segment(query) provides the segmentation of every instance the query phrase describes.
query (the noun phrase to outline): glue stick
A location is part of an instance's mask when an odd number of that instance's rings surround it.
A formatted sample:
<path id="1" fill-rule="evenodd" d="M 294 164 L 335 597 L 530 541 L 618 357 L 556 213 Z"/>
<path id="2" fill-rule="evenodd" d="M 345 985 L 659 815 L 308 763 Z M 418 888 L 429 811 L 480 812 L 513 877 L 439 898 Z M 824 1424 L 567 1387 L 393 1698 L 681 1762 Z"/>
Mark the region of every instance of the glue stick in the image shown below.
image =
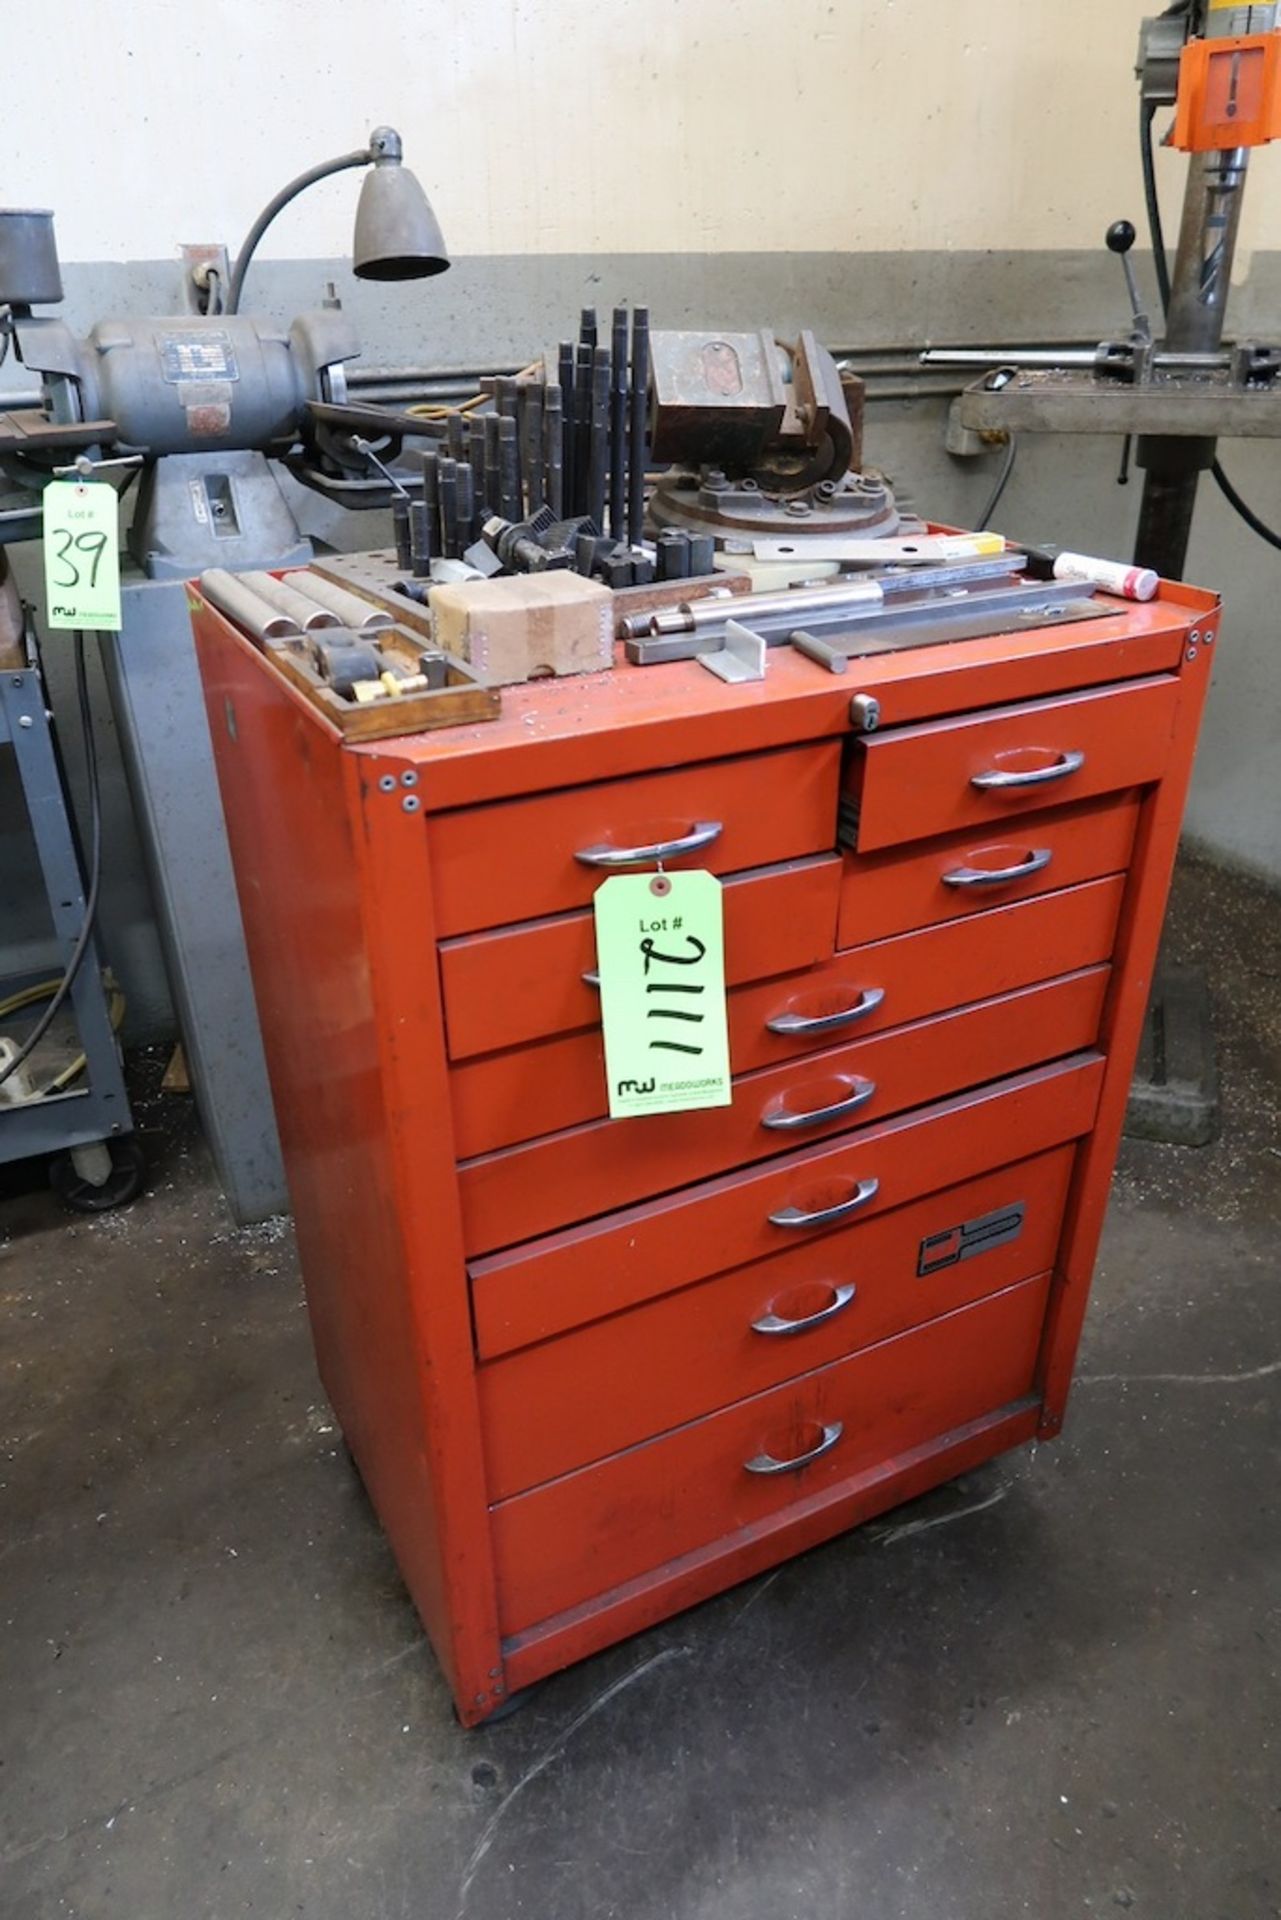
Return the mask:
<path id="1" fill-rule="evenodd" d="M 1051 548 L 1029 548 L 1028 553 L 1028 571 L 1034 577 L 1084 581 L 1116 596 L 1138 601 L 1150 601 L 1157 593 L 1160 577 L 1151 569 Z"/>

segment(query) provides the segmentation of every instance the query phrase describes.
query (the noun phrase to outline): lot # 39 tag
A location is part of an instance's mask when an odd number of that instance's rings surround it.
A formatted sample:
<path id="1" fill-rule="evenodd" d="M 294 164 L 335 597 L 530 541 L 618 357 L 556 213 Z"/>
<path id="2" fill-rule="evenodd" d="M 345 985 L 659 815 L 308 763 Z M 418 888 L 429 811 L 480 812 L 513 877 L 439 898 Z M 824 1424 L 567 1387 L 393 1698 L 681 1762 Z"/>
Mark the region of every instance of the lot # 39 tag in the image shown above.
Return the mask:
<path id="1" fill-rule="evenodd" d="M 610 1117 L 616 1118 L 729 1105 L 731 1096 L 726 1010 L 722 889 L 718 878 L 704 871 L 679 871 L 668 874 L 613 875 L 593 896 Z"/>
<path id="2" fill-rule="evenodd" d="M 50 629 L 118 630 L 121 624 L 121 599 L 118 548 L 118 495 L 108 482 L 51 482 L 45 487 L 42 498 L 47 621 Z"/>

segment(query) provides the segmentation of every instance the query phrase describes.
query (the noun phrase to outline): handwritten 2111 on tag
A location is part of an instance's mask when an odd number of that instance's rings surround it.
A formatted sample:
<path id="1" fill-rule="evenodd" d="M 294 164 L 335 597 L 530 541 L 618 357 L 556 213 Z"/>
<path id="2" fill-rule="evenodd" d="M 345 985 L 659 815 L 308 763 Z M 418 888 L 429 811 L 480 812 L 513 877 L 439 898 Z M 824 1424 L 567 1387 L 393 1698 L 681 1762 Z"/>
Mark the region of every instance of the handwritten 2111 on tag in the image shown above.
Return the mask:
<path id="1" fill-rule="evenodd" d="M 727 1032 L 722 889 L 718 878 L 704 870 L 610 876 L 593 896 L 610 1117 L 616 1118 L 730 1105 L 732 1099 Z"/>

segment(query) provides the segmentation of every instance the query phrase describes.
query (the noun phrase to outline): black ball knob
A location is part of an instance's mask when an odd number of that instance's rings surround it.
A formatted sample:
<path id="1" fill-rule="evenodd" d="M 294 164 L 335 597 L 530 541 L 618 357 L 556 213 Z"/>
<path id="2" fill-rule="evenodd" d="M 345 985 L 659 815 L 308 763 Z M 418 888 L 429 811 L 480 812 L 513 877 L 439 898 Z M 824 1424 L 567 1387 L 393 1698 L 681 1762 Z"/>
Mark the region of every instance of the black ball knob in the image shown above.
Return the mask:
<path id="1" fill-rule="evenodd" d="M 1107 248 L 1114 253 L 1122 255 L 1132 249 L 1136 236 L 1136 230 L 1132 222 L 1124 218 L 1111 224 L 1107 230 L 1105 237 Z"/>

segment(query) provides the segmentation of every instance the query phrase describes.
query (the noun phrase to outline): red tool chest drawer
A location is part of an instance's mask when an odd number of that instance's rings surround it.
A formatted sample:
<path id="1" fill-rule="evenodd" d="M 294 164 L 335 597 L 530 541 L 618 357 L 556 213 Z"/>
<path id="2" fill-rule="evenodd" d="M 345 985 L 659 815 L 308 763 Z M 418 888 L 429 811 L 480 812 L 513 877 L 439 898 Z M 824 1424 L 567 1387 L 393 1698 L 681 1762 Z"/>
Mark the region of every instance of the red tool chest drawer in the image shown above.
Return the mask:
<path id="1" fill-rule="evenodd" d="M 518 1349 L 704 1279 L 804 1245 L 827 1245 L 831 1237 L 863 1221 L 1027 1155 L 1034 1155 L 1087 1133 L 1095 1118 L 1103 1063 L 1097 1054 L 1085 1054 L 1043 1067 L 916 1112 L 675 1193 L 471 1262 L 472 1307 L 478 1352 L 483 1360 Z"/>
<path id="2" fill-rule="evenodd" d="M 1075 1149 L 1068 1145 L 720 1276 L 484 1365 L 479 1375 L 491 1498 L 499 1501 L 1052 1268 Z"/>
<path id="3" fill-rule="evenodd" d="M 523 921 L 587 906 L 608 873 L 655 865 L 652 849 L 666 848 L 666 865 L 692 864 L 723 875 L 834 849 L 840 747 L 830 742 L 717 761 L 442 814 L 427 820 L 437 926 L 442 937 Z"/>
<path id="4" fill-rule="evenodd" d="M 597 1464 L 496 1506 L 493 1521 L 501 1627 L 510 1635 L 710 1542 L 720 1540 L 891 1455 L 908 1450 L 1032 1392 L 1049 1284 L 1045 1274 Z"/>
<path id="5" fill-rule="evenodd" d="M 1101 962 L 1111 951 L 1125 878 L 1118 874 L 1090 884 L 844 953 L 807 971 L 742 987 L 729 996 L 730 1059 L 738 1074 L 905 1024 Z M 459 1064 L 450 1074 L 456 1151 L 464 1159 L 601 1118 L 606 1110 L 602 1034 L 599 1027 Z"/>
<path id="6" fill-rule="evenodd" d="M 856 844 L 859 851 L 869 851 L 969 826 L 992 828 L 1018 814 L 1159 779 L 1169 757 L 1179 689 L 1177 675 L 1160 675 L 1091 691 L 870 734 L 856 745 L 844 788 L 857 817 Z"/>
<path id="7" fill-rule="evenodd" d="M 1030 898 L 1101 876 L 1123 872 L 1130 860 L 1140 805 L 1138 793 L 1132 791 L 1041 812 L 993 833 L 969 828 L 922 844 L 875 853 L 846 853 L 843 866 L 837 946 L 846 949 L 986 910 L 997 904 Z"/>
<path id="8" fill-rule="evenodd" d="M 594 917 L 588 910 L 443 942 L 440 949 L 441 978 L 450 1055 L 455 1061 L 599 1023 L 599 993 L 582 977 L 596 968 Z M 727 984 L 731 986 L 812 965 L 830 958 L 835 948 L 835 922 L 843 862 L 832 853 L 730 877 L 723 894 Z"/>
<path id="9" fill-rule="evenodd" d="M 628 1205 L 645 1194 L 667 1192 L 726 1168 L 781 1153 L 791 1146 L 1011 1074 L 1048 1057 L 1082 1050 L 1096 1039 L 1109 969 L 1102 966 L 736 1079 L 731 1107 L 592 1124 L 462 1163 L 458 1173 L 465 1243 L 470 1255 L 517 1243 L 571 1222 Z"/>

